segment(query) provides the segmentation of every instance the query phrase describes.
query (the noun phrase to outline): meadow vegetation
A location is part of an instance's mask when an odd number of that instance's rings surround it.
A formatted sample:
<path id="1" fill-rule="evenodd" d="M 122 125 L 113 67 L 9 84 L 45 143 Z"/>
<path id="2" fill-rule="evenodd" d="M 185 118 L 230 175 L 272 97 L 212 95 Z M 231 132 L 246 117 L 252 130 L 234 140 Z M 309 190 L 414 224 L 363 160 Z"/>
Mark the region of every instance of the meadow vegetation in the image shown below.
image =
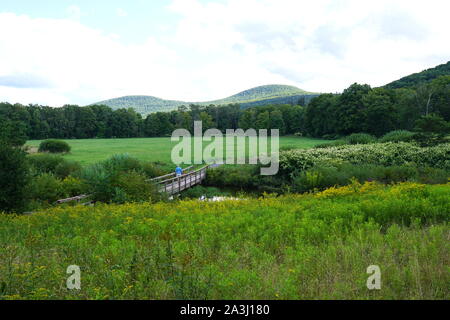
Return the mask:
<path id="1" fill-rule="evenodd" d="M 448 199 L 450 184 L 428 185 L 409 183 L 387 186 L 372 182 L 361 184 L 355 182 L 349 186 L 328 189 L 321 193 L 217 202 L 184 201 L 173 203 L 82 206 L 53 208 L 28 216 L 0 215 L 0 299 L 449 299 L 449 223 L 450 203 Z M 66 289 L 66 268 L 73 263 L 81 267 L 81 291 Z M 382 290 L 367 290 L 368 265 L 377 265 L 381 268 Z"/>

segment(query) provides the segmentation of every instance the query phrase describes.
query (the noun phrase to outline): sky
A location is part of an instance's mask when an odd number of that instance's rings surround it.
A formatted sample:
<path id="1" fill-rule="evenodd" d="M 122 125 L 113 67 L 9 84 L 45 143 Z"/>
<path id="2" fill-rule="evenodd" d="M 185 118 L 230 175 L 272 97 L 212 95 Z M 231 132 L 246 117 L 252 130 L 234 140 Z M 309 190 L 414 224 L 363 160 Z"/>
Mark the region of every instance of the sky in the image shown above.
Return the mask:
<path id="1" fill-rule="evenodd" d="M 189 101 L 205 101 L 223 98 L 255 86 L 270 84 L 288 84 L 313 92 L 340 92 L 355 82 L 379 86 L 413 73 L 450 61 L 449 20 L 450 4 L 448 0 L 407 1 L 399 0 L 362 1 L 358 0 L 153 0 L 71 0 L 0 0 L 0 101 L 27 104 L 32 103 L 58 107 L 67 104 L 85 105 L 107 99 L 128 95 L 150 95 L 166 99 Z"/>

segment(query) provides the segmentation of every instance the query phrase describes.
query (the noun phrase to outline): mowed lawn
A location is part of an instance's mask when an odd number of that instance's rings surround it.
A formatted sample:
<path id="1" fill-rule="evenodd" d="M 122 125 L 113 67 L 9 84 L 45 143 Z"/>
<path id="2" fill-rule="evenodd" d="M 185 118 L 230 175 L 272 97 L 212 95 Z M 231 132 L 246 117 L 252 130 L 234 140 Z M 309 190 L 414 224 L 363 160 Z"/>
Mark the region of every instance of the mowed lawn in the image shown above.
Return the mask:
<path id="1" fill-rule="evenodd" d="M 71 152 L 63 156 L 68 159 L 77 161 L 83 164 L 90 164 L 104 160 L 115 154 L 121 154 L 126 153 L 141 160 L 154 162 L 158 161 L 166 163 L 172 163 L 171 156 L 172 148 L 178 143 L 171 141 L 170 137 L 159 137 L 155 138 L 137 138 L 115 139 L 73 139 L 65 140 L 71 147 Z M 291 136 L 285 137 L 280 137 L 280 148 L 286 147 L 302 149 L 309 148 L 321 143 L 326 142 L 325 140 Z M 32 147 L 38 147 L 42 140 L 31 140 L 26 143 Z M 203 141 L 203 148 L 211 143 Z M 270 151 L 270 142 L 268 145 Z M 246 149 L 248 152 L 248 145 Z M 192 147 L 192 154 L 194 149 Z"/>

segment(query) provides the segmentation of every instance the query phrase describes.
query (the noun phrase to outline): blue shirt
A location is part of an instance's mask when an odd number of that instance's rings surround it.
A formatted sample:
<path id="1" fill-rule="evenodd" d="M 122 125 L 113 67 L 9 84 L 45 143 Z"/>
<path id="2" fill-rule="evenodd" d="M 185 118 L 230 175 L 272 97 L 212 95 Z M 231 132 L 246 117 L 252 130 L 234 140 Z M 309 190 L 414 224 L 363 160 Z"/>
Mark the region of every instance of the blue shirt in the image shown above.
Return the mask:
<path id="1" fill-rule="evenodd" d="M 178 174 L 182 174 L 182 169 L 180 167 L 176 167 L 175 171 L 177 175 Z"/>

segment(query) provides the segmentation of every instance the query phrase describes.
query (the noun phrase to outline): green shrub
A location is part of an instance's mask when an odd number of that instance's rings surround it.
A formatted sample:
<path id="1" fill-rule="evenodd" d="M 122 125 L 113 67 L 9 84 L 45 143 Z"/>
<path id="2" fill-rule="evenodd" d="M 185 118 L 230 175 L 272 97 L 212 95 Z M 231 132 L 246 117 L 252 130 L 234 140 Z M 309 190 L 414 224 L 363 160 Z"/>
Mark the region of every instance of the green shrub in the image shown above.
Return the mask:
<path id="1" fill-rule="evenodd" d="M 397 143 L 378 143 L 363 145 L 351 145 L 319 149 L 295 150 L 284 152 L 280 152 L 280 175 L 284 176 L 293 177 L 303 171 L 319 165 L 333 165 L 345 162 L 353 164 L 368 164 L 384 166 L 395 166 L 410 165 L 418 167 L 433 167 L 446 170 L 450 170 L 450 144 L 448 143 L 430 147 L 421 147 L 411 143 L 399 142 Z"/>
<path id="2" fill-rule="evenodd" d="M 61 183 L 61 187 L 64 194 L 64 197 L 73 197 L 78 195 L 87 194 L 88 192 L 88 187 L 84 181 L 78 178 L 73 177 L 71 176 L 67 176 Z"/>
<path id="3" fill-rule="evenodd" d="M 336 186 L 344 186 L 350 184 L 353 178 L 361 183 L 368 181 L 376 181 L 388 184 L 391 183 L 396 183 L 409 181 L 434 184 L 447 182 L 450 172 L 441 169 L 429 168 L 419 168 L 407 165 L 399 166 L 390 166 L 386 167 L 377 165 L 366 165 L 368 164 L 354 165 L 345 163 L 334 166 L 318 166 L 305 171 L 300 174 L 293 179 L 293 190 L 301 193 L 316 190 L 322 190 Z"/>
<path id="4" fill-rule="evenodd" d="M 155 201 L 160 200 L 162 196 L 153 184 L 149 183 L 147 174 L 152 174 L 150 170 L 155 170 L 147 166 L 143 167 L 138 160 L 126 155 L 115 155 L 106 161 L 85 167 L 78 175 L 87 185 L 88 192 L 92 195 L 93 200 L 109 203 L 111 202 L 118 203 L 146 201 Z"/>
<path id="5" fill-rule="evenodd" d="M 72 161 L 64 160 L 57 165 L 54 170 L 55 175 L 60 178 L 63 179 L 73 174 L 77 174 L 81 170 L 81 166 L 78 162 Z"/>
<path id="6" fill-rule="evenodd" d="M 63 189 L 61 180 L 57 179 L 53 174 L 48 173 L 44 173 L 39 175 L 32 178 L 27 188 L 27 196 L 33 201 L 47 204 L 51 204 L 60 199 L 65 197 L 64 191 Z"/>
<path id="7" fill-rule="evenodd" d="M 37 174 L 48 173 L 55 173 L 56 169 L 61 163 L 65 161 L 62 157 L 58 155 L 48 154 L 33 154 L 27 156 L 27 160 L 30 166 L 32 171 Z"/>
<path id="8" fill-rule="evenodd" d="M 379 142 L 406 142 L 411 141 L 414 135 L 414 133 L 406 130 L 396 130 L 385 134 L 384 136 L 379 139 Z"/>
<path id="9" fill-rule="evenodd" d="M 449 143 L 450 141 L 449 137 L 443 134 L 432 133 L 428 132 L 419 132 L 414 134 L 412 138 L 414 142 L 421 146 L 422 147 L 429 147 L 436 146 L 442 144 Z"/>
<path id="10" fill-rule="evenodd" d="M 165 174 L 165 171 L 164 171 L 158 166 L 156 164 L 145 162 L 146 163 L 142 163 L 141 168 L 142 172 L 148 177 L 146 178 L 152 178 L 160 176 Z"/>
<path id="11" fill-rule="evenodd" d="M 427 167 L 423 168 L 419 168 L 419 171 L 418 182 L 426 184 L 443 184 L 449 181 L 450 173 L 447 171 L 442 169 Z"/>
<path id="12" fill-rule="evenodd" d="M 204 184 L 217 187 L 228 187 L 242 189 L 242 188 L 249 189 L 255 189 L 258 185 L 259 170 L 258 166 L 252 165 L 238 165 L 232 166 L 224 165 L 216 168 L 208 169 L 207 176 Z"/>
<path id="13" fill-rule="evenodd" d="M 61 153 L 65 153 L 70 152 L 71 148 L 67 142 L 60 140 L 45 140 L 40 143 L 38 151 L 40 152 Z"/>
<path id="14" fill-rule="evenodd" d="M 345 138 L 348 144 L 354 145 L 355 144 L 367 144 L 376 142 L 376 138 L 373 136 L 369 134 L 363 133 L 354 133 Z"/>
<path id="15" fill-rule="evenodd" d="M 25 186 L 28 180 L 28 171 L 25 153 L 19 149 L 11 146 L 4 142 L 0 141 L 0 211 L 12 212 L 13 211 L 19 211 L 23 209 L 25 204 L 24 196 L 25 194 Z"/>
<path id="16" fill-rule="evenodd" d="M 140 161 L 137 159 L 132 157 L 128 154 L 117 154 L 112 156 L 107 160 L 102 163 L 106 170 L 110 172 L 122 172 L 137 171 L 141 171 L 142 167 Z"/>
<path id="17" fill-rule="evenodd" d="M 114 188 L 112 185 L 113 173 L 107 171 L 105 167 L 101 163 L 97 163 L 86 167 L 80 172 L 79 176 L 88 186 L 88 193 L 93 194 L 93 198 L 95 201 L 110 202 L 112 199 L 115 192 Z"/>
<path id="18" fill-rule="evenodd" d="M 150 183 L 146 182 L 147 177 L 139 173 L 135 172 L 127 172 L 119 175 L 113 179 L 112 184 L 113 189 L 114 187 L 114 192 L 112 195 L 111 201 L 115 203 L 140 202 L 149 202 L 159 200 L 161 196 L 158 191 L 156 186 Z"/>

